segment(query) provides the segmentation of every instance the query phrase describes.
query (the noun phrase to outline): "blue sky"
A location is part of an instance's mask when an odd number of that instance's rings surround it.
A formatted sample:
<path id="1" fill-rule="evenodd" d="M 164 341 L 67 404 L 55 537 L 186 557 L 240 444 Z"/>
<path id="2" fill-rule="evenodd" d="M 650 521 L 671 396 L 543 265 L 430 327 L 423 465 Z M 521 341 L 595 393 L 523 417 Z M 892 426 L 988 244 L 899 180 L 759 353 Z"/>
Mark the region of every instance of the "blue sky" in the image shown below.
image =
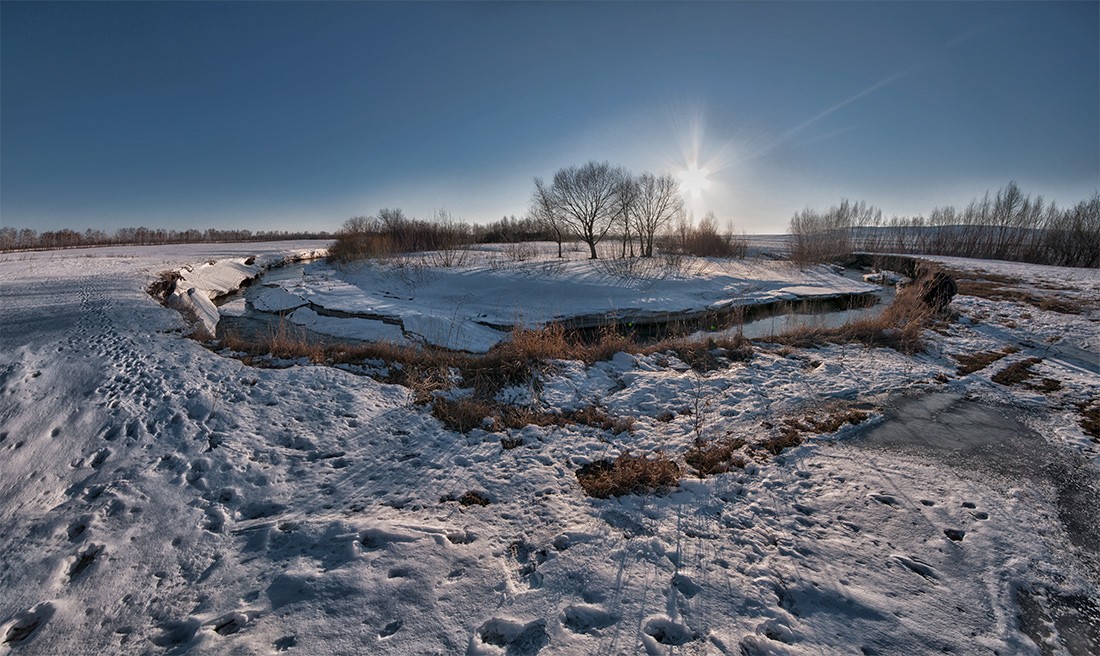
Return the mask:
<path id="1" fill-rule="evenodd" d="M 824 208 L 844 197 L 865 200 L 892 214 L 926 213 L 938 204 L 959 204 L 1010 181 L 1067 205 L 1083 199 L 1100 187 L 1100 2 L 537 3 L 4 3 L 0 14 L 0 224 L 40 229 L 135 226 L 336 229 L 347 217 L 396 206 L 423 218 L 442 206 L 459 218 L 482 222 L 525 211 L 533 177 L 592 159 L 622 164 L 635 171 L 678 172 L 694 163 L 708 169 L 711 186 L 690 204 L 697 215 L 709 210 L 747 232 L 783 232 L 792 213 L 807 206 Z"/>

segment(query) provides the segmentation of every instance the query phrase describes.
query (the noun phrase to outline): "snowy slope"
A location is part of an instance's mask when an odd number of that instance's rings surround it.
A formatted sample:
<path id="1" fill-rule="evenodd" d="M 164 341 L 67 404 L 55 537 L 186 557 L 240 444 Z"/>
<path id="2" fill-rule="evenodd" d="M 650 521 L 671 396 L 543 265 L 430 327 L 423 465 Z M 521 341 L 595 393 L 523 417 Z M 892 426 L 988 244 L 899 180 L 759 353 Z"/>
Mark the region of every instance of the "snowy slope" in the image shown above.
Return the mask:
<path id="1" fill-rule="evenodd" d="M 984 399 L 1005 415 L 1018 414 L 1053 446 L 1096 467 L 1097 449 L 1076 424 L 1073 404 L 1100 395 L 1100 374 L 1046 360 L 1040 369 L 1065 384 L 1051 395 L 993 384 L 989 369 L 958 377 L 951 355 L 1030 339 L 1045 317 L 1011 328 L 974 321 L 955 325 L 923 356 L 844 345 L 808 350 L 760 349 L 755 358 L 703 375 L 668 356 L 620 356 L 592 366 L 561 361 L 542 383 L 542 401 L 563 408 L 599 402 L 613 414 L 636 417 L 636 432 L 613 435 L 591 427 L 532 427 L 511 431 L 524 445 L 504 451 L 497 433 L 448 431 L 401 388 L 326 366 L 253 369 L 183 337 L 184 319 L 143 292 L 160 271 L 224 260 L 208 274 L 254 255 L 270 262 L 319 247 L 314 243 L 81 250 L 0 257 L 0 654 L 122 653 L 549 654 L 653 654 L 1041 653 L 1019 627 L 1016 590 L 1022 586 L 1097 599 L 1097 580 L 1058 516 L 1057 490 L 911 454 L 862 448 L 852 429 L 817 437 L 777 458 L 759 458 L 742 471 L 701 479 L 690 477 L 669 497 L 585 498 L 572 472 L 580 465 L 630 447 L 682 454 L 698 434 L 758 439 L 783 418 L 838 405 L 868 408 L 877 423 L 897 394 L 942 391 Z M 442 498 L 482 491 L 491 504 L 464 506 Z M 1089 318 L 1059 316 L 1070 332 L 1088 332 Z M 1005 364 L 1041 351 L 1026 347 Z M 950 539 L 944 529 L 965 531 L 962 541 Z"/>

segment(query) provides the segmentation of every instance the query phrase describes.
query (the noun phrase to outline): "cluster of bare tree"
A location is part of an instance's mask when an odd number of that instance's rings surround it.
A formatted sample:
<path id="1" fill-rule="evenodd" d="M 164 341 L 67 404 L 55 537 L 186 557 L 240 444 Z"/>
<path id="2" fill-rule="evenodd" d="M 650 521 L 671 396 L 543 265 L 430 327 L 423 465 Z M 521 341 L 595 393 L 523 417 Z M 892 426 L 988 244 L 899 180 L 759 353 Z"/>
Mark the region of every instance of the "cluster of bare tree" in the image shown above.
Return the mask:
<path id="1" fill-rule="evenodd" d="M 622 239 L 622 256 L 635 255 L 635 242 L 641 257 L 652 257 L 655 238 L 685 213 L 678 183 L 670 174 L 656 175 L 650 173 L 634 176 L 621 167 L 614 167 L 605 162 L 589 162 L 581 167 L 572 166 L 558 170 L 548 185 L 542 178 L 535 178 L 529 216 L 553 235 L 558 244 L 558 256 L 562 256 L 561 245 L 564 240 L 576 237 L 588 245 L 591 259 L 598 258 L 596 245 L 614 231 Z"/>
<path id="2" fill-rule="evenodd" d="M 273 241 L 293 239 L 327 239 L 332 237 L 328 232 L 253 231 L 247 230 L 220 230 L 211 228 L 204 231 L 194 229 L 182 230 L 139 227 L 120 228 L 112 232 L 94 229 L 88 229 L 83 232 L 67 229 L 40 232 L 27 228 L 0 227 L 0 251 L 35 249 L 52 249 L 107 245 L 142 245 L 260 241 Z"/>
<path id="3" fill-rule="evenodd" d="M 439 210 L 431 221 L 407 217 L 401 209 L 384 208 L 375 216 L 358 216 L 347 219 L 329 252 L 329 259 L 336 262 L 345 262 L 376 257 L 387 257 L 400 253 L 453 249 L 474 243 L 474 235 L 470 225 L 455 219 L 444 210 Z"/>
<path id="4" fill-rule="evenodd" d="M 1065 209 L 1026 194 L 1013 181 L 992 196 L 988 193 L 961 210 L 948 206 L 934 209 L 929 216 L 883 218 L 881 211 L 864 203 L 853 203 L 846 200 L 824 213 L 806 209 L 795 215 L 790 224 L 792 259 L 804 262 L 821 262 L 842 257 L 855 251 L 927 254 L 1009 260 L 1061 266 L 1100 267 L 1100 194 Z"/>
<path id="5" fill-rule="evenodd" d="M 526 216 L 517 219 L 514 215 L 510 217 L 506 216 L 499 221 L 493 222 L 483 226 L 472 226 L 476 243 L 509 243 L 539 241 L 553 241 L 556 237 L 547 227 L 530 216 Z"/>

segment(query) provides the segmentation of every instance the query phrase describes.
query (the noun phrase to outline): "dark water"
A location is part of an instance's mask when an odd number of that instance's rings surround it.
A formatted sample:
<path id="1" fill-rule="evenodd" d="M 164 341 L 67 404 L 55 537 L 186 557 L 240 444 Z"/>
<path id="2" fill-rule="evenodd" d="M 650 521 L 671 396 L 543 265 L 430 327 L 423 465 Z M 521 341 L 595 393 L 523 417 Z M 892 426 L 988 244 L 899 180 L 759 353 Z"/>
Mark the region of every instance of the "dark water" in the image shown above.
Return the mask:
<path id="1" fill-rule="evenodd" d="M 1053 491 L 1058 517 L 1069 540 L 1077 549 L 1094 582 L 1100 585 L 1100 470 L 1075 452 L 1054 445 L 1006 411 L 968 400 L 956 394 L 942 393 L 923 397 L 902 399 L 887 411 L 885 421 L 867 430 L 851 443 L 864 448 L 897 451 L 932 459 L 975 475 L 988 475 L 987 480 L 1003 482 L 1006 487 L 1030 482 Z M 1062 595 L 1050 590 L 1020 590 L 1017 595 L 1020 614 L 1020 628 L 1036 642 L 1044 654 L 1055 654 L 1048 641 L 1054 640 L 1071 654 L 1100 654 L 1100 600 L 1078 595 Z"/>

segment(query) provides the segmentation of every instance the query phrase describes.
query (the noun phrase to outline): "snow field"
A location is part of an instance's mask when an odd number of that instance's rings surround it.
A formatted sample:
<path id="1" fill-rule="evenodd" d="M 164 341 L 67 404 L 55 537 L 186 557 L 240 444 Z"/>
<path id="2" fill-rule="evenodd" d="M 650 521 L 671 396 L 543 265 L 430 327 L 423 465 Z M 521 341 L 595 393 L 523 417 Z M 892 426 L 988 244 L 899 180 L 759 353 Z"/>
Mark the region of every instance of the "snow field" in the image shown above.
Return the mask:
<path id="1" fill-rule="evenodd" d="M 763 438 L 766 423 L 828 407 L 866 407 L 877 423 L 895 394 L 949 390 L 1015 409 L 1050 442 L 1096 463 L 1098 448 L 1078 426 L 1074 403 L 1100 397 L 1100 376 L 1062 345 L 1096 349 L 1091 318 L 1040 311 L 1010 327 L 990 319 L 1010 305 L 959 297 L 962 317 L 918 357 L 849 345 L 804 349 L 758 348 L 753 360 L 703 374 L 667 355 L 618 356 L 590 366 L 562 360 L 543 379 L 536 398 L 549 408 L 578 408 L 596 401 L 612 414 L 636 418 L 634 432 L 615 435 L 583 425 L 509 430 L 523 445 L 503 450 L 500 433 L 448 431 L 404 389 L 327 366 L 254 369 L 183 338 L 184 320 L 148 297 L 143 288 L 161 271 L 219 259 L 239 276 L 249 255 L 270 262 L 315 249 L 314 243 L 81 250 L 0 258 L 0 519 L 0 653 L 480 653 L 491 654 L 654 653 L 806 654 L 833 653 L 1040 653 L 1018 628 L 1015 590 L 1030 585 L 1096 596 L 1096 582 L 1065 535 L 1050 490 L 922 458 L 860 447 L 850 426 L 770 458 L 756 457 L 745 469 L 703 479 L 690 476 L 669 496 L 594 500 L 582 495 L 573 473 L 580 465 L 630 449 L 681 455 L 699 435 Z M 1035 354 L 1045 358 L 1035 369 L 1064 383 L 1049 394 L 990 382 L 1001 366 Z M 957 378 L 952 354 L 999 348 L 1010 342 L 1024 348 L 983 370 Z M 486 507 L 440 500 L 470 491 L 485 493 Z"/>

